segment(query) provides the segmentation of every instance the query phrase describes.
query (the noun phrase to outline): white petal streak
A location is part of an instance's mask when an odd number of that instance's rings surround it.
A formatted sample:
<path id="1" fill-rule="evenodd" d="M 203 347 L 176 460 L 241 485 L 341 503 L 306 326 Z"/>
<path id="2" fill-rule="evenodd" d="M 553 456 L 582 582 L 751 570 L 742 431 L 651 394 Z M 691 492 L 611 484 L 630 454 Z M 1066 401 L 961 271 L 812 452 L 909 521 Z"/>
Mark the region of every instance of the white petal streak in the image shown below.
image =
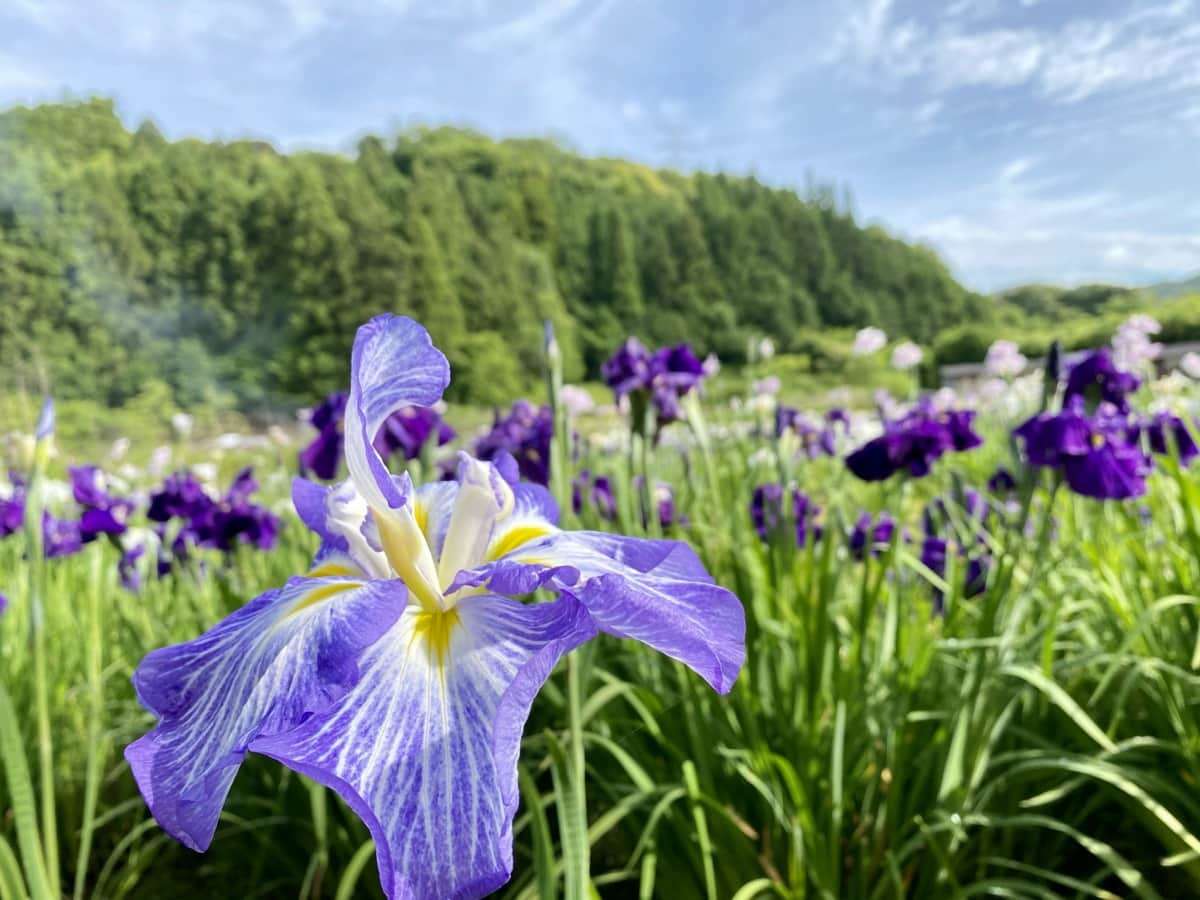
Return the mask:
<path id="1" fill-rule="evenodd" d="M 493 595 L 476 595 L 464 599 L 448 616 L 457 617 L 446 641 L 438 641 L 429 613 L 411 605 L 393 629 L 363 655 L 361 681 L 327 715 L 315 718 L 293 732 L 253 744 L 251 749 L 268 755 L 337 789 L 368 825 L 376 842 L 382 884 L 390 896 L 405 898 L 478 897 L 494 889 L 508 879 L 512 867 L 511 824 L 517 803 L 516 762 L 521 733 L 534 695 L 560 655 L 595 633 L 581 606 L 569 597 L 551 604 L 526 605 Z"/>

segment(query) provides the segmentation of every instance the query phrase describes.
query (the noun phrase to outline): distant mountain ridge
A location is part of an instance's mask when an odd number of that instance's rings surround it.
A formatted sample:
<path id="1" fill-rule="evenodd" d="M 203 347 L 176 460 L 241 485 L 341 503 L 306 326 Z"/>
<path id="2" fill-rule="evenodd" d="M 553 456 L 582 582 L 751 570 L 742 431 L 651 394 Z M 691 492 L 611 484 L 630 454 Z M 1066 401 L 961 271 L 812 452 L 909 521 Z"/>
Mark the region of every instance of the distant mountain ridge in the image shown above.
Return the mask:
<path id="1" fill-rule="evenodd" d="M 1160 283 L 1148 286 L 1143 290 L 1159 298 L 1166 299 L 1193 294 L 1200 294 L 1200 273 L 1186 279 L 1177 281 Z"/>

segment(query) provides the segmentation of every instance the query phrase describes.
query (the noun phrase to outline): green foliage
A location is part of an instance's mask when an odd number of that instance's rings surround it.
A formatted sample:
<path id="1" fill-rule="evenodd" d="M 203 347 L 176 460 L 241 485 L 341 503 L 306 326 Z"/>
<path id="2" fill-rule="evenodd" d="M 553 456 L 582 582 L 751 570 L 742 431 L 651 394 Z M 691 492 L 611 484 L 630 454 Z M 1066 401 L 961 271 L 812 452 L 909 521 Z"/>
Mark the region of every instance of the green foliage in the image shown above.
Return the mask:
<path id="1" fill-rule="evenodd" d="M 828 189 L 814 189 L 807 198 L 745 178 L 660 171 L 618 160 L 585 159 L 546 141 L 495 141 L 462 129 L 421 130 L 361 140 L 355 157 L 313 153 L 281 154 L 262 142 L 166 141 L 151 123 L 129 132 L 106 99 L 12 110 L 0 115 L 0 348 L 6 362 L 0 388 L 87 398 L 116 407 L 131 400 L 149 378 L 166 383 L 180 407 L 213 401 L 247 410 L 299 402 L 343 386 L 353 328 L 371 314 L 392 310 L 421 318 L 452 360 L 459 398 L 490 402 L 537 385 L 543 319 L 555 321 L 568 380 L 594 375 L 616 343 L 632 332 L 655 344 L 688 340 L 732 363 L 744 358 L 747 337 L 768 333 L 783 345 L 823 327 L 874 325 L 927 342 L 942 327 L 976 315 L 984 302 L 958 285 L 931 251 L 906 245 L 875 225 L 864 229 Z"/>

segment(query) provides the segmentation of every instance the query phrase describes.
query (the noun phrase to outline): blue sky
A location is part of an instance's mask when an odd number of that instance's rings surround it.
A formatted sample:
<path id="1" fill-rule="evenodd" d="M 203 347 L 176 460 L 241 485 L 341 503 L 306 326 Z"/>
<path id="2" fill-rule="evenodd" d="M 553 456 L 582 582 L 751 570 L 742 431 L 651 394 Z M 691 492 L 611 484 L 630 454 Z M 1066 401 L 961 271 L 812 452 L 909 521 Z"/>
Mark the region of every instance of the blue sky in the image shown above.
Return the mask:
<path id="1" fill-rule="evenodd" d="M 359 133 L 434 123 L 468 124 L 497 135 L 551 135 L 588 154 L 622 155 L 656 165 L 752 173 L 771 184 L 802 187 L 808 173 L 851 187 L 860 216 L 937 247 L 960 278 L 980 290 L 1032 280 L 1149 282 L 1200 272 L 1200 0 L 813 0 L 789 3 L 761 0 L 267 0 L 5 0 L 0 7 L 0 105 L 98 93 L 113 96 L 130 122 L 151 116 L 168 136 L 264 137 L 291 148 L 349 149 Z"/>

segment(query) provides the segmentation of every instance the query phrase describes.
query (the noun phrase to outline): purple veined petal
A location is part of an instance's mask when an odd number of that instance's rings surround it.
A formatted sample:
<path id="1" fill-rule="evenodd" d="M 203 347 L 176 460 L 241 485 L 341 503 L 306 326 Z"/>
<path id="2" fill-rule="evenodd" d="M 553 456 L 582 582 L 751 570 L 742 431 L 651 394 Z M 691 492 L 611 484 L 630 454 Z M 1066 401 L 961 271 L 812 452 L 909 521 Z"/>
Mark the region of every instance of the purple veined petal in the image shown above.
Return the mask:
<path id="1" fill-rule="evenodd" d="M 637 539 L 599 532 L 553 530 L 514 548 L 494 562 L 459 575 L 449 592 L 463 586 L 486 586 L 500 593 L 522 594 L 545 584 L 578 598 L 602 632 L 641 641 L 691 668 L 720 693 L 731 690 L 745 658 L 745 616 L 741 603 L 733 593 L 715 584 L 690 547 L 678 541 Z"/>
<path id="2" fill-rule="evenodd" d="M 560 657 L 596 633 L 584 609 L 571 597 L 533 606 L 487 594 L 465 597 L 451 613 L 427 613 L 411 605 L 391 631 L 362 656 L 360 681 L 339 703 L 291 731 L 255 740 L 250 748 L 336 790 L 367 825 L 375 842 L 381 882 L 386 895 L 403 900 L 482 897 L 508 881 L 512 870 L 512 820 L 518 804 L 517 767 L 520 740 L 532 701 Z M 453 615 L 453 620 L 429 618 Z"/>
<path id="3" fill-rule="evenodd" d="M 519 520 L 523 518 L 536 518 L 544 520 L 556 526 L 561 518 L 558 505 L 550 491 L 542 485 L 530 482 L 523 482 L 513 486 L 515 504 L 512 518 Z"/>
<path id="4" fill-rule="evenodd" d="M 284 587 L 259 596 L 196 639 L 150 652 L 134 672 L 134 685 L 140 701 L 160 718 L 155 728 L 124 750 L 138 785 L 161 828 L 191 849 L 203 851 L 210 844 L 224 800 L 252 739 L 291 728 L 308 715 L 322 712 L 354 685 L 359 677 L 358 656 L 396 622 L 405 607 L 407 592 L 402 582 L 328 578 L 290 580 Z"/>
<path id="5" fill-rule="evenodd" d="M 413 511 L 417 524 L 424 534 L 435 559 L 440 558 L 459 486 L 458 481 L 442 481 L 423 484 L 414 492 Z"/>
<path id="6" fill-rule="evenodd" d="M 309 529 L 320 537 L 323 549 L 328 548 L 345 553 L 349 550 L 348 543 L 345 537 L 329 528 L 327 500 L 332 489 L 301 478 L 294 478 L 292 484 L 292 500 L 298 516 Z"/>
<path id="7" fill-rule="evenodd" d="M 383 510 L 403 506 L 406 498 L 391 477 L 386 466 L 373 445 L 373 440 L 385 420 L 396 410 L 409 405 L 432 406 L 440 399 L 449 381 L 449 365 L 444 355 L 434 347 L 427 331 L 412 319 L 386 314 L 372 319 L 358 330 L 352 351 L 351 368 L 351 388 L 346 410 L 344 434 L 346 459 L 352 481 L 371 507 Z"/>

